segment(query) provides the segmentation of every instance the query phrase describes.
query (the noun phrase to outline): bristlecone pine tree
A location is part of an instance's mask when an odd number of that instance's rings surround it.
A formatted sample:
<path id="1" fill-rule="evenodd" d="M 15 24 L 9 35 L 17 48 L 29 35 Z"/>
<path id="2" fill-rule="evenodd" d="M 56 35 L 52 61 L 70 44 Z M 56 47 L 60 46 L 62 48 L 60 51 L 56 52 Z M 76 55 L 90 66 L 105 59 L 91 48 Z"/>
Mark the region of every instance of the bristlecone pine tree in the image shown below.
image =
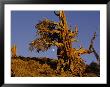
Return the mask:
<path id="1" fill-rule="evenodd" d="M 29 44 L 30 46 L 29 48 L 31 51 L 36 50 L 37 52 L 41 51 L 45 51 L 49 49 L 52 46 L 57 46 L 57 52 L 58 60 L 56 72 L 60 74 L 61 74 L 66 71 L 69 71 L 73 74 L 71 75 L 78 76 L 83 76 L 83 74 L 85 70 L 86 65 L 85 64 L 82 58 L 81 57 L 82 54 L 89 54 L 93 52 L 93 49 L 90 48 L 93 48 L 93 43 L 91 42 L 92 43 L 90 47 L 88 48 L 90 49 L 84 49 L 83 47 L 77 48 L 72 48 L 72 43 L 76 42 L 77 40 L 76 38 L 78 34 L 78 26 L 75 26 L 75 27 L 74 31 L 70 30 L 67 24 L 66 17 L 64 13 L 64 11 L 57 11 L 53 13 L 59 18 L 59 22 L 52 21 L 48 19 L 45 19 L 41 21 L 37 24 L 36 25 L 35 27 L 37 31 L 36 33 L 41 37 L 37 38 L 34 40 Z"/>

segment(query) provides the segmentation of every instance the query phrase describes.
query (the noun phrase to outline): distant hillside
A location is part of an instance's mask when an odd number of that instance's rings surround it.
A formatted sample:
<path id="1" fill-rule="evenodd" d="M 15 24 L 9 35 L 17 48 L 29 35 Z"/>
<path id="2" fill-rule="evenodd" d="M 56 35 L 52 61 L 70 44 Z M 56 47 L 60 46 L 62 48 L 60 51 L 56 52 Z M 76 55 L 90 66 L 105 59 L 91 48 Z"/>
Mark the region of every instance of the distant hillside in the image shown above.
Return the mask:
<path id="1" fill-rule="evenodd" d="M 45 57 L 43 58 L 37 58 L 35 57 L 31 58 L 27 57 L 23 57 L 19 56 L 20 57 L 15 57 L 13 58 L 12 56 L 11 67 L 11 76 L 14 77 L 54 77 L 58 76 L 61 77 L 59 76 L 66 77 L 75 77 L 75 75 L 73 75 L 70 71 L 66 71 L 61 73 L 56 72 L 57 64 L 57 60 L 55 59 L 50 59 Z M 99 66 L 95 63 L 90 63 L 92 64 L 86 66 L 88 67 L 86 68 L 84 76 L 94 77 L 99 76 L 100 70 L 99 71 Z"/>

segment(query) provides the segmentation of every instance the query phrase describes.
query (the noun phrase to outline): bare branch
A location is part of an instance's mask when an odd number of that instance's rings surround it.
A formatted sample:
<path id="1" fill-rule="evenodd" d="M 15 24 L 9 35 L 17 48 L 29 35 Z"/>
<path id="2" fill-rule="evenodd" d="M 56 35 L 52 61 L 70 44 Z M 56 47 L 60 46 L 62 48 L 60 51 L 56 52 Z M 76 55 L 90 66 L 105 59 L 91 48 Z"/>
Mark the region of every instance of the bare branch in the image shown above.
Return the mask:
<path id="1" fill-rule="evenodd" d="M 99 65 L 100 60 L 100 56 L 99 55 L 96 51 L 93 44 L 94 44 L 94 41 L 96 37 L 96 33 L 95 31 L 93 38 L 92 36 L 91 42 L 89 48 L 90 51 L 93 52 L 97 60 L 97 61 Z"/>

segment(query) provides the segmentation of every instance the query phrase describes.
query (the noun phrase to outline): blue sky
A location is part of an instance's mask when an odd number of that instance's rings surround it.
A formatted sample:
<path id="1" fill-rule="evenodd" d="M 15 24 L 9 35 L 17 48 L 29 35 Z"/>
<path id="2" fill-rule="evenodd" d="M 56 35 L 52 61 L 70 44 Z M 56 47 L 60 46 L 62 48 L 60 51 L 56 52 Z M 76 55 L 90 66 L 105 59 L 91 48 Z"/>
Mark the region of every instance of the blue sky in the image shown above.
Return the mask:
<path id="1" fill-rule="evenodd" d="M 38 53 L 29 51 L 29 43 L 36 38 L 36 31 L 35 26 L 38 22 L 44 18 L 47 18 L 54 21 L 58 21 L 58 19 L 55 15 L 53 11 L 12 11 L 11 14 L 11 45 L 16 44 L 17 48 L 17 54 L 21 56 L 32 57 L 42 57 L 57 58 L 56 52 L 57 54 L 57 48 L 53 46 L 48 51 L 44 52 L 42 52 Z M 73 29 L 75 25 L 78 25 L 79 30 L 78 39 L 81 42 L 75 43 L 74 42 L 73 47 L 79 47 L 80 43 L 84 46 L 82 47 L 88 48 L 89 44 L 94 32 L 98 33 L 97 34 L 96 41 L 95 39 L 94 46 L 95 48 L 98 53 L 100 54 L 100 11 L 65 11 L 66 18 L 69 26 L 71 26 Z M 93 61 L 96 61 L 95 56 L 92 54 L 88 55 L 84 55 L 82 56 L 83 58 L 88 64 Z M 54 49 L 56 50 L 53 50 Z"/>

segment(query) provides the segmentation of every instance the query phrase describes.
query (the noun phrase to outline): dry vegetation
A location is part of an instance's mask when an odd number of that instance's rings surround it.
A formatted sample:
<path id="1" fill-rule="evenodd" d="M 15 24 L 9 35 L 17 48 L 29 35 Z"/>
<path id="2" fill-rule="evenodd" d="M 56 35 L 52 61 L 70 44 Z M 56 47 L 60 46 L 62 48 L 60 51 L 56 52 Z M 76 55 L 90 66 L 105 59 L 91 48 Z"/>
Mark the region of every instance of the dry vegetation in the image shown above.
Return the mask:
<path id="1" fill-rule="evenodd" d="M 11 72 L 11 76 L 14 77 L 78 77 L 78 74 L 72 73 L 70 71 L 66 71 L 58 73 L 56 70 L 57 66 L 57 60 L 53 59 L 45 58 L 32 58 L 26 57 L 28 58 L 22 57 L 18 56 L 20 57 L 16 57 L 12 58 L 11 67 L 12 65 Z M 100 73 L 99 69 L 99 65 L 98 67 L 97 63 L 93 63 L 93 61 L 90 65 L 86 65 L 86 69 L 82 76 L 84 77 L 88 76 L 86 77 L 95 77 L 99 76 L 99 71 Z"/>
<path id="2" fill-rule="evenodd" d="M 71 43 L 78 42 L 77 38 L 79 31 L 78 33 L 78 28 L 77 24 L 74 28 L 74 30 L 71 30 L 68 26 L 68 24 L 66 20 L 66 15 L 65 17 L 64 11 L 60 11 L 55 13 L 55 15 L 59 18 L 59 22 L 52 21 L 48 19 L 46 19 L 42 20 L 36 24 L 35 29 L 36 27 L 36 34 L 40 36 L 39 39 L 36 35 L 36 39 L 32 40 L 29 44 L 29 50 L 32 51 L 40 52 L 41 51 L 43 52 L 48 50 L 51 46 L 56 46 L 57 48 L 57 60 L 48 58 L 39 58 L 33 57 L 35 58 L 24 57 L 18 56 L 17 58 L 16 51 L 16 46 L 13 46 L 11 50 L 12 51 L 11 74 L 12 76 L 21 77 L 39 77 L 37 76 L 44 77 L 52 77 L 56 76 L 60 77 L 95 77 L 100 76 L 100 58 L 95 49 L 93 44 L 96 37 L 96 31 L 94 34 L 92 38 L 88 49 L 84 48 L 81 44 L 80 48 L 73 48 Z M 90 53 L 94 53 L 95 56 L 98 62 L 98 63 L 93 62 L 89 65 L 86 65 L 83 59 L 82 57 L 81 59 L 81 55 L 92 54 Z"/>

